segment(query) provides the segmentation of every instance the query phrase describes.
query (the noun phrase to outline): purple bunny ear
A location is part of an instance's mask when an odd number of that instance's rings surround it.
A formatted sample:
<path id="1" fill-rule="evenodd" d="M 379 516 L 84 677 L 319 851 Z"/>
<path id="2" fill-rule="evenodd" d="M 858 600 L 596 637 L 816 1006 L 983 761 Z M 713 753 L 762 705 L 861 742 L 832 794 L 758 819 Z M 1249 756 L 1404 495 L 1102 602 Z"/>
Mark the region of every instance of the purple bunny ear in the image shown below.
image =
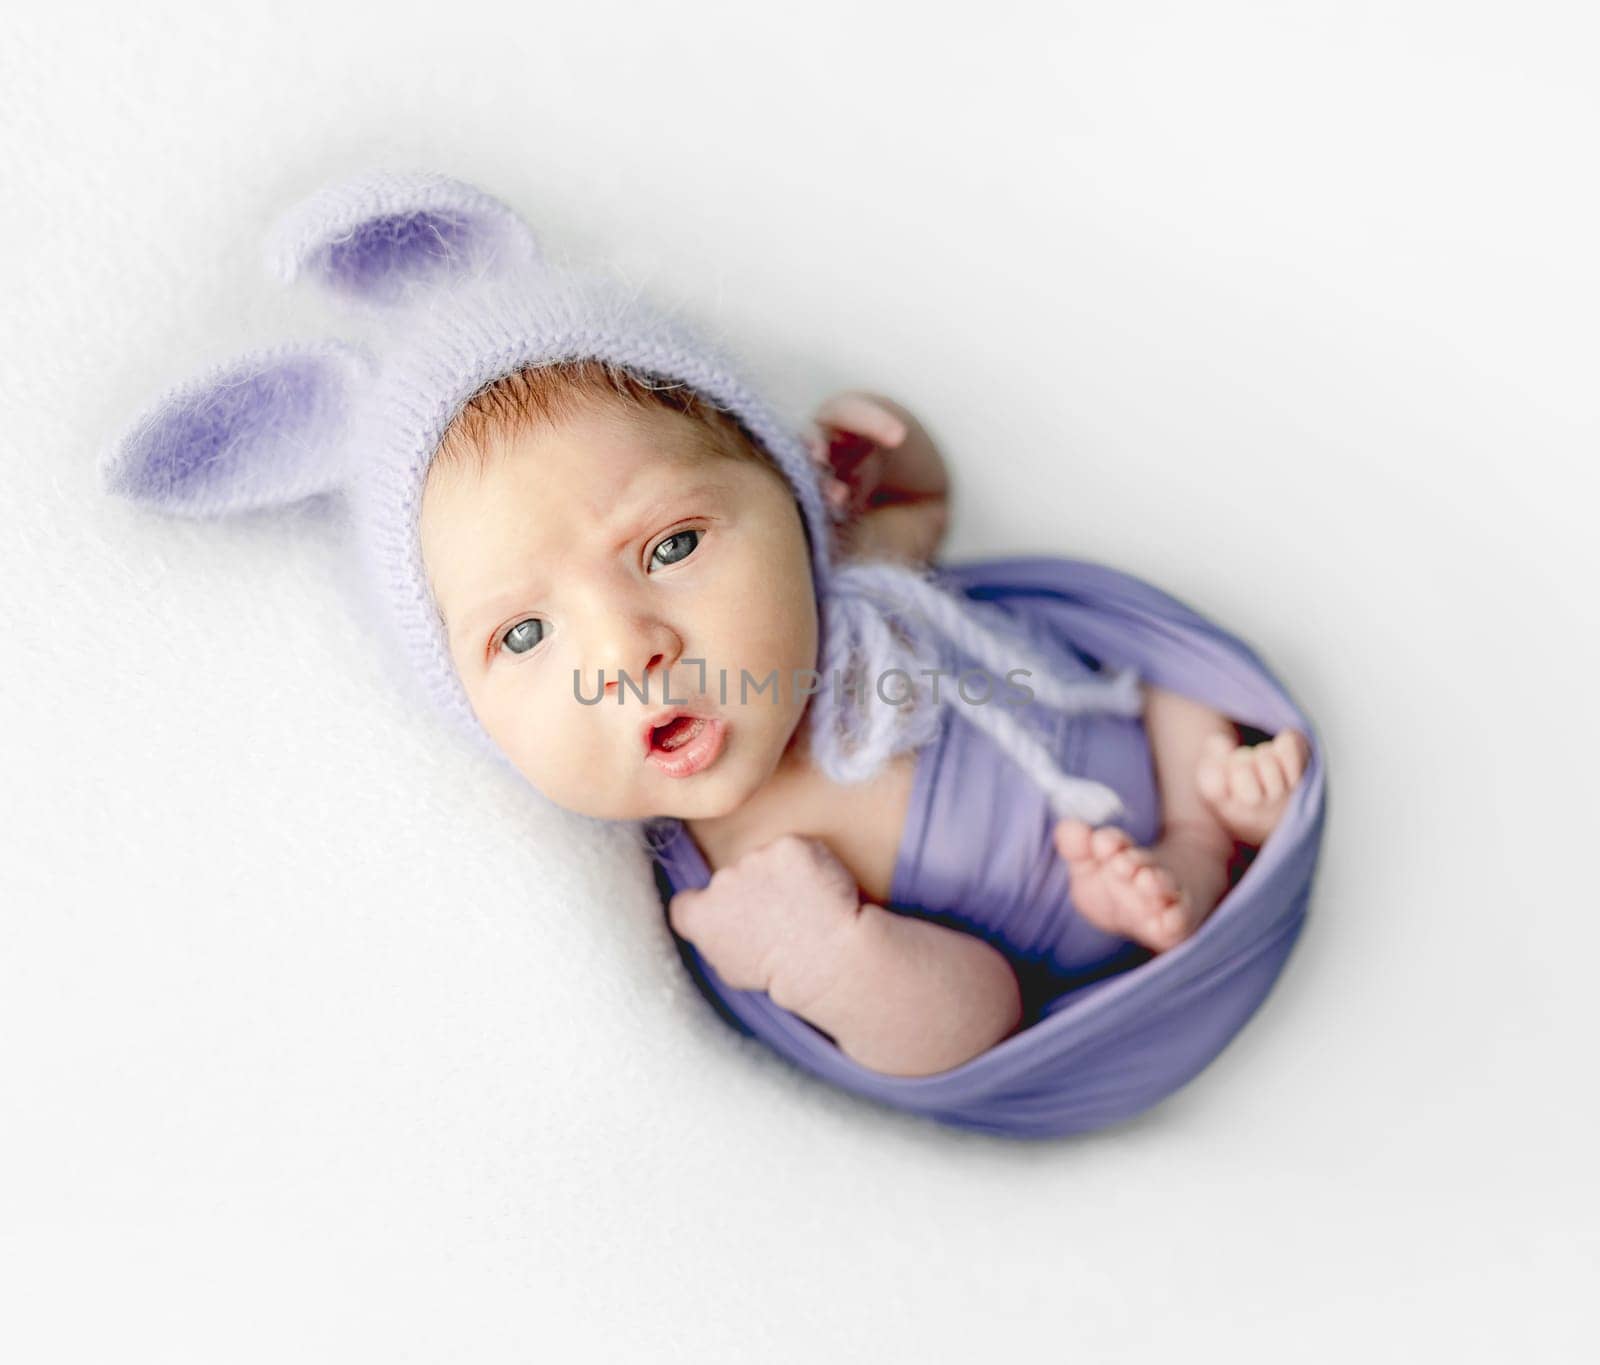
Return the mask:
<path id="1" fill-rule="evenodd" d="M 370 360 L 354 347 L 334 341 L 279 346 L 238 357 L 168 391 L 149 407 L 100 459 L 100 475 L 107 491 L 176 515 L 211 518 L 292 503 L 337 487 L 346 475 L 342 453 L 355 386 L 368 375 Z"/>
<path id="2" fill-rule="evenodd" d="M 379 172 L 325 188 L 283 214 L 268 232 L 266 252 L 268 270 L 285 285 L 305 274 L 347 300 L 382 305 L 403 303 L 418 286 L 463 279 L 497 267 L 526 265 L 541 259 L 537 241 L 527 224 L 504 203 L 465 183 L 437 174 Z"/>

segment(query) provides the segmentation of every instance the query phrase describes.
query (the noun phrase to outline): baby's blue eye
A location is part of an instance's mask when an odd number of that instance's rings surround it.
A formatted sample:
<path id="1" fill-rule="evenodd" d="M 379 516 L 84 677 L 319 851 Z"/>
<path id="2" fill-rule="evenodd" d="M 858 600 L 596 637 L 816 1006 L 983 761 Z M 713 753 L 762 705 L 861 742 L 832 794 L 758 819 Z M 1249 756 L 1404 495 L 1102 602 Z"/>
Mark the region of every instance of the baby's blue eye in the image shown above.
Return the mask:
<path id="1" fill-rule="evenodd" d="M 527 618 L 508 629 L 501 638 L 501 644 L 510 648 L 510 652 L 517 654 L 525 654 L 539 644 L 548 632 L 544 622 L 538 618 Z"/>
<path id="2" fill-rule="evenodd" d="M 526 654 L 538 646 L 549 633 L 548 625 L 541 618 L 526 618 L 509 628 L 500 638 L 499 645 L 514 654 Z M 697 547 L 704 532 L 695 529 L 682 531 L 666 538 L 655 547 L 651 557 L 651 564 L 668 567 L 687 558 Z"/>
<path id="3" fill-rule="evenodd" d="M 686 558 L 697 548 L 702 532 L 698 530 L 684 530 L 666 538 L 657 546 L 651 557 L 652 564 L 660 563 L 662 567 L 667 567 Z M 663 560 L 657 558 L 663 551 L 667 551 L 667 558 Z"/>

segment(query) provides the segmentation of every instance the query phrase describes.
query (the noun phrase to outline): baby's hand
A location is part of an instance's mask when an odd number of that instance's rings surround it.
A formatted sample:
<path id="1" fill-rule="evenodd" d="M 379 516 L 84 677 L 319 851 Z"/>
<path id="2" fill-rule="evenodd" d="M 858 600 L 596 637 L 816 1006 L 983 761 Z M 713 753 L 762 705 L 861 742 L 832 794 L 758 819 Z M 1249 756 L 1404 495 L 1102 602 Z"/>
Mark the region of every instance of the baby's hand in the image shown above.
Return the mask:
<path id="1" fill-rule="evenodd" d="M 765 990 L 780 1007 L 799 1014 L 828 990 L 846 959 L 862 903 L 853 876 L 821 840 L 790 833 L 748 853 L 729 866 L 717 870 L 705 888 L 680 891 L 669 901 L 669 922 L 674 932 L 691 942 L 730 988 L 742 990 Z"/>
<path id="2" fill-rule="evenodd" d="M 868 507 L 881 482 L 884 468 L 884 450 L 898 447 L 908 435 L 908 426 L 885 401 L 863 393 L 847 392 L 828 399 L 818 409 L 806 437 L 813 459 L 822 469 L 824 495 L 835 521 L 847 522 L 861 515 Z"/>
<path id="3" fill-rule="evenodd" d="M 931 563 L 942 541 L 949 516 L 949 477 L 945 462 L 928 433 L 909 411 L 884 396 L 853 391 L 832 396 L 818 408 L 807 440 L 813 459 L 821 468 L 824 497 L 836 525 L 836 549 L 843 558 L 888 558 L 920 563 Z"/>

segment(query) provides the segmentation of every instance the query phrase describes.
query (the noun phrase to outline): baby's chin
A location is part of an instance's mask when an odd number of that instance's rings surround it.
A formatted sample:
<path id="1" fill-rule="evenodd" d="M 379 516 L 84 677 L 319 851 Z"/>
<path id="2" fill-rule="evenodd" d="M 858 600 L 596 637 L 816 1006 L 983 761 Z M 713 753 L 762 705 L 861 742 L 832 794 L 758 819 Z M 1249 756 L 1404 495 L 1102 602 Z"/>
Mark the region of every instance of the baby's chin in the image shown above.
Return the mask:
<path id="1" fill-rule="evenodd" d="M 747 773 L 739 764 L 719 765 L 688 777 L 670 778 L 652 771 L 633 790 L 617 793 L 597 793 L 593 791 L 554 792 L 532 782 L 546 799 L 569 812 L 600 820 L 617 821 L 659 819 L 710 820 L 729 814 L 742 806 L 761 785 L 761 775 Z"/>
<path id="2" fill-rule="evenodd" d="M 725 783 L 697 782 L 693 779 L 679 779 L 674 784 L 675 789 L 653 796 L 597 801 L 588 796 L 563 799 L 541 791 L 547 799 L 569 812 L 600 820 L 617 821 L 660 819 L 711 820 L 728 814 L 739 808 L 748 798 L 748 791 Z"/>
<path id="3" fill-rule="evenodd" d="M 688 820 L 712 820 L 729 814 L 743 806 L 761 785 L 766 774 L 749 773 L 742 764 L 730 763 L 725 768 L 721 765 L 687 778 L 662 778 L 650 784 L 643 803 L 648 807 L 637 812 L 635 818 L 674 818 Z"/>

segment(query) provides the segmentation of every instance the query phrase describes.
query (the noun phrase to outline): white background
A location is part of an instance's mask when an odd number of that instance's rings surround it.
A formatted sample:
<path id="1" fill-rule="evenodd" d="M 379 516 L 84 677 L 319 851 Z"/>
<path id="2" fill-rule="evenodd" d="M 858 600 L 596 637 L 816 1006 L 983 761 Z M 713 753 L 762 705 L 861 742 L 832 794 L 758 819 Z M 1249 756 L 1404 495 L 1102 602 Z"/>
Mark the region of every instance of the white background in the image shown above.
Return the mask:
<path id="1" fill-rule="evenodd" d="M 0 361 L 4 367 L 0 694 L 0 1357 L 22 1362 L 515 1362 L 549 1360 L 1568 1360 L 1594 1357 L 1596 1256 L 1595 482 L 1597 341 L 1596 24 L 1585 4 L 1305 3 L 930 5 L 206 3 L 13 15 L 0 51 Z M 1145 576 L 1254 642 L 1322 730 L 1331 808 L 1309 928 L 1267 1006 L 1204 1076 L 1145 1117 L 1091 1137 L 1030 1145 L 949 1131 L 834 1094 L 726 1029 L 680 971 L 645 867 L 486 768 L 403 697 L 331 580 L 345 562 L 315 506 L 223 524 L 173 523 L 102 495 L 93 460 L 159 388 L 244 347 L 324 325 L 259 269 L 260 234 L 279 210 L 329 180 L 376 167 L 445 170 L 510 201 L 557 249 L 623 270 L 721 329 L 794 415 L 840 387 L 878 388 L 917 410 L 950 455 L 958 492 L 950 558 L 1060 552 Z"/>

